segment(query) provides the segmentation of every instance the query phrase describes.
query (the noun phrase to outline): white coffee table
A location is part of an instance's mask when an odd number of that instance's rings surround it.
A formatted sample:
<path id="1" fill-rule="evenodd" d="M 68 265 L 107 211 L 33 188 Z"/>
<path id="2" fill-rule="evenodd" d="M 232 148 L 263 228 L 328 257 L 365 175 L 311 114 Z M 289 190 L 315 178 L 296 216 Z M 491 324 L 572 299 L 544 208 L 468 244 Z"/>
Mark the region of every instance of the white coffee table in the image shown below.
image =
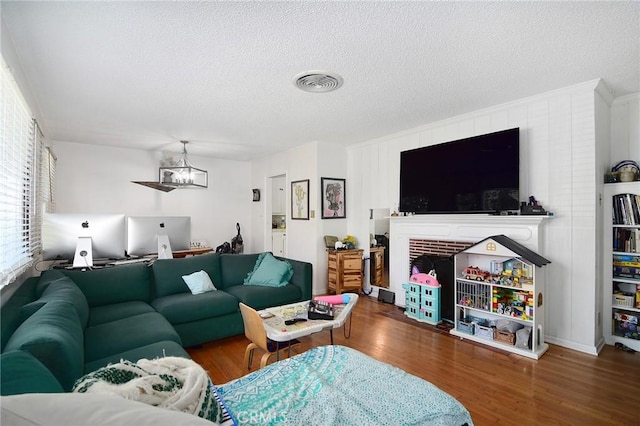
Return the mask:
<path id="1" fill-rule="evenodd" d="M 285 325 L 285 320 L 297 317 L 306 317 L 309 301 L 299 302 L 281 306 L 268 308 L 260 311 L 261 316 L 268 313 L 273 315 L 272 317 L 263 319 L 267 337 L 272 340 L 278 342 L 285 342 L 326 330 L 330 330 L 331 340 L 333 346 L 333 329 L 342 327 L 349 319 L 348 330 L 348 335 L 345 327 L 345 337 L 349 338 L 351 330 L 351 313 L 358 300 L 358 295 L 354 293 L 343 293 L 349 296 L 349 304 L 334 305 L 334 319 L 330 320 L 308 320 L 299 322 L 289 325 Z"/>

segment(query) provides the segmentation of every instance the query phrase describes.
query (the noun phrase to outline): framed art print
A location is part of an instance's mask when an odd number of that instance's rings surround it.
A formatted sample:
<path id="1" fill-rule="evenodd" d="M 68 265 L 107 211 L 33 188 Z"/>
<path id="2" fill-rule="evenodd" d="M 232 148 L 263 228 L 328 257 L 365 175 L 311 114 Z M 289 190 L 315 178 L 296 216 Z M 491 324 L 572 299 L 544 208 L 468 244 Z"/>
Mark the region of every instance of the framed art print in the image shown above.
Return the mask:
<path id="1" fill-rule="evenodd" d="M 305 180 L 295 181 L 291 182 L 291 218 L 295 220 L 309 220 L 309 179 Z"/>
<path id="2" fill-rule="evenodd" d="M 322 219 L 337 219 L 346 218 L 346 207 L 345 203 L 346 197 L 345 179 L 331 178 L 325 178 L 321 178 L 322 210 Z"/>

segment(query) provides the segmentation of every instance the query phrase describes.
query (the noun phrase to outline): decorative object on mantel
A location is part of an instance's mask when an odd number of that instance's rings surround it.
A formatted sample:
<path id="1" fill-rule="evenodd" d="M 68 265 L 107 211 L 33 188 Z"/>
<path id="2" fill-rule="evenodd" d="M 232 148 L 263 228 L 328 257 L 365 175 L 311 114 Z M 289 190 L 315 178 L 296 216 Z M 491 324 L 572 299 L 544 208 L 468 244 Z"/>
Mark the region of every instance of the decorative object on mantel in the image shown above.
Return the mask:
<path id="1" fill-rule="evenodd" d="M 547 215 L 548 213 L 537 201 L 534 196 L 530 196 L 528 205 L 526 202 L 522 202 L 520 208 L 520 215 Z"/>
<path id="2" fill-rule="evenodd" d="M 322 177 L 321 180 L 322 208 L 322 219 L 342 219 L 346 218 L 346 207 L 345 203 L 346 197 L 345 179 L 331 178 Z"/>
<path id="3" fill-rule="evenodd" d="M 177 188 L 208 188 L 208 171 L 194 167 L 187 158 L 187 154 L 186 145 L 188 141 L 180 141 L 183 145 L 182 157 L 177 162 L 170 159 L 164 161 L 159 169 L 159 178 L 158 182 L 142 181 L 131 181 L 135 183 L 165 192 L 169 192 Z"/>

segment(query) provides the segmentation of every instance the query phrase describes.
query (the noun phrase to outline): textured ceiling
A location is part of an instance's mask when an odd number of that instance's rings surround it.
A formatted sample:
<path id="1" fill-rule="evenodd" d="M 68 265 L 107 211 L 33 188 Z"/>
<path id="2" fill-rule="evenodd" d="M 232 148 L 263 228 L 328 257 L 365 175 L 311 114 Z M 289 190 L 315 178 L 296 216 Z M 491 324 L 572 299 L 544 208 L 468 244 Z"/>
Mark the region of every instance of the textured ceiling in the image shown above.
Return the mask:
<path id="1" fill-rule="evenodd" d="M 0 2 L 0 11 L 39 110 L 47 136 L 50 140 L 161 150 L 180 150 L 179 139 L 190 140 L 189 152 L 198 155 L 241 160 L 259 157 L 311 141 L 352 144 L 475 110 L 601 77 L 616 96 L 640 91 L 640 2 L 113 2 Z M 345 85 L 337 91 L 324 94 L 302 92 L 292 84 L 291 78 L 304 70 L 326 70 L 342 75 Z"/>

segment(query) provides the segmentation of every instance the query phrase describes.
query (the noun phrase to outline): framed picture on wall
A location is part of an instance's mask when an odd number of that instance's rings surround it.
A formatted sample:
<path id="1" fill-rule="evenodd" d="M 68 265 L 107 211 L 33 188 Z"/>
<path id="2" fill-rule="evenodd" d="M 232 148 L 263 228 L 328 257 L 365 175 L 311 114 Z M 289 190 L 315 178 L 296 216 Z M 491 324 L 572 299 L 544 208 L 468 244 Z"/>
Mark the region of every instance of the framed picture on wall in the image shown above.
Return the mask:
<path id="1" fill-rule="evenodd" d="M 305 180 L 295 181 L 291 182 L 291 218 L 294 220 L 309 220 L 309 179 Z"/>
<path id="2" fill-rule="evenodd" d="M 346 218 L 346 204 L 345 206 L 346 194 L 345 179 L 333 178 L 326 178 L 321 178 L 322 210 L 322 219 L 337 219 Z"/>

